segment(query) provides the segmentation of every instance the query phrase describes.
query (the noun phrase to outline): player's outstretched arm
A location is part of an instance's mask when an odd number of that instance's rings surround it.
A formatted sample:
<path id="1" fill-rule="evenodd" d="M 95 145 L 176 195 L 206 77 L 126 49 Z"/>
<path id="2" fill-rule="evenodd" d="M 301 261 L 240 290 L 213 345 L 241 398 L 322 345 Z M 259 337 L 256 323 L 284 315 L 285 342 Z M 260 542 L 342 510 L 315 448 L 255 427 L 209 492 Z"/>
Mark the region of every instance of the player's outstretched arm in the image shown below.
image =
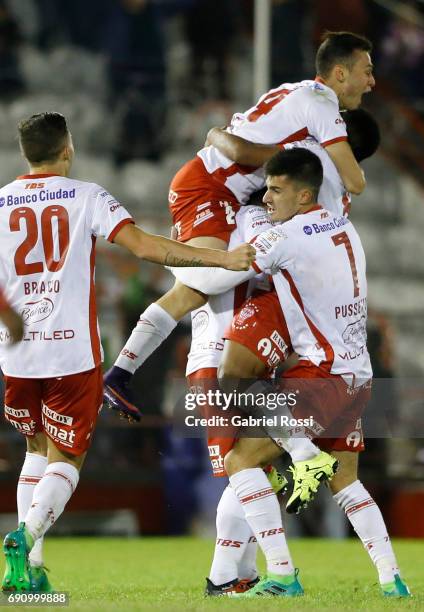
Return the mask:
<path id="1" fill-rule="evenodd" d="M 244 244 L 231 251 L 227 251 L 202 247 L 195 247 L 160 236 L 147 233 L 135 225 L 127 224 L 118 232 L 113 241 L 126 248 L 138 257 L 152 262 L 174 267 L 218 267 L 237 271 L 248 270 L 255 257 L 255 249 L 250 245 Z"/>
<path id="2" fill-rule="evenodd" d="M 354 156 L 354 155 L 350 146 L 347 141 L 341 141 L 327 146 L 326 150 L 329 155 L 336 166 L 342 180 L 347 191 L 351 193 L 359 195 L 364 189 L 366 185 L 365 175 Z"/>
<path id="3" fill-rule="evenodd" d="M 240 137 L 230 133 L 218 127 L 214 127 L 208 133 L 205 145 L 212 145 L 219 149 L 222 154 L 233 161 L 239 164 L 257 167 L 262 166 L 266 162 L 281 149 L 275 145 L 268 145 L 253 143 Z"/>

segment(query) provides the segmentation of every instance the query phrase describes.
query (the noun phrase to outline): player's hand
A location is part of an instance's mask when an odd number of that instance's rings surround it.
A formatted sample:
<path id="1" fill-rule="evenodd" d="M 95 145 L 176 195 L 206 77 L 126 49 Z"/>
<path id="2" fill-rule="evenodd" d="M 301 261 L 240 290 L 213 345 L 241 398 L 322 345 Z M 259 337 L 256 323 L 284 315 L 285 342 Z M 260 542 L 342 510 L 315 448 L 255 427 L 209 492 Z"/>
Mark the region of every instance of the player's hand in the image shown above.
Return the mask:
<path id="1" fill-rule="evenodd" d="M 226 126 L 225 126 L 221 128 L 219 127 L 214 127 L 209 130 L 206 139 L 204 146 L 205 147 L 207 147 L 213 145 L 213 139 L 214 133 L 219 132 L 226 130 Z"/>
<path id="2" fill-rule="evenodd" d="M 24 331 L 23 321 L 20 315 L 17 314 L 12 308 L 8 308 L 0 313 L 0 317 L 3 322 L 7 328 L 10 334 L 11 340 L 11 344 L 14 344 L 22 340 Z"/>
<path id="3" fill-rule="evenodd" d="M 225 253 L 226 257 L 225 265 L 224 267 L 229 270 L 240 271 L 247 271 L 256 257 L 256 252 L 253 246 L 249 244 L 243 244 L 232 250 Z"/>

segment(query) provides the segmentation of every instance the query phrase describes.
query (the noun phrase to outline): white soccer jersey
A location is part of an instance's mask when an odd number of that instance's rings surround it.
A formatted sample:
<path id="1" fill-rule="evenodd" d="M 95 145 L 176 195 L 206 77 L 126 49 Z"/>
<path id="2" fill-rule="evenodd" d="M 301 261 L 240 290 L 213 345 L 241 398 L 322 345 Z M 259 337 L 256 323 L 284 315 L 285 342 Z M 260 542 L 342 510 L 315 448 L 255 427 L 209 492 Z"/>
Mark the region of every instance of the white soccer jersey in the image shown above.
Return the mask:
<path id="1" fill-rule="evenodd" d="M 1 368 L 6 375 L 24 378 L 41 378 L 56 377 L 90 370 L 102 361 L 102 353 L 97 318 L 94 282 L 95 248 L 96 236 L 102 236 L 111 241 L 124 224 L 132 222 L 131 216 L 108 192 L 98 185 L 54 175 L 26 175 L 0 189 L 0 232 L 1 238 L 0 267 L 0 282 L 12 307 L 22 315 L 25 327 L 24 341 L 7 348 L 8 332 L 0 327 L 0 350 Z"/>
<path id="2" fill-rule="evenodd" d="M 314 138 L 321 146 L 325 147 L 338 141 L 347 140 L 347 135 L 344 119 L 340 116 L 338 98 L 332 89 L 317 81 L 306 80 L 299 83 L 287 83 L 269 91 L 261 97 L 257 105 L 242 113 L 238 113 L 233 116 L 229 131 L 250 141 L 263 144 L 282 144 L 302 140 L 310 136 Z M 198 152 L 208 173 L 212 174 L 224 183 L 240 204 L 247 204 L 250 194 L 262 188 L 264 179 L 263 168 L 254 169 L 236 164 L 223 155 L 216 147 L 209 146 Z"/>
<path id="3" fill-rule="evenodd" d="M 203 368 L 217 368 L 221 360 L 224 346 L 223 334 L 230 325 L 232 320 L 235 308 L 242 304 L 245 298 L 250 295 L 254 287 L 258 286 L 262 281 L 265 286 L 266 280 L 261 275 L 237 287 L 219 295 L 210 296 L 207 304 L 192 312 L 192 340 L 186 370 L 186 376 Z M 245 206 L 236 213 L 237 229 L 232 233 L 229 244 L 229 250 L 244 242 L 249 242 L 259 233 L 273 226 L 264 207 L 260 206 Z M 204 272 L 213 274 L 214 270 Z"/>
<path id="4" fill-rule="evenodd" d="M 366 342 L 367 298 L 366 263 L 360 238 L 350 221 L 345 217 L 331 215 L 329 211 L 317 206 L 308 213 L 297 215 L 290 220 L 259 235 L 252 243 L 258 253 L 253 269 L 273 274 L 274 283 L 287 324 L 294 349 L 301 359 L 307 359 L 316 365 L 327 369 L 330 373 L 342 375 L 348 383 L 357 381 L 359 385 L 373 376 Z"/>

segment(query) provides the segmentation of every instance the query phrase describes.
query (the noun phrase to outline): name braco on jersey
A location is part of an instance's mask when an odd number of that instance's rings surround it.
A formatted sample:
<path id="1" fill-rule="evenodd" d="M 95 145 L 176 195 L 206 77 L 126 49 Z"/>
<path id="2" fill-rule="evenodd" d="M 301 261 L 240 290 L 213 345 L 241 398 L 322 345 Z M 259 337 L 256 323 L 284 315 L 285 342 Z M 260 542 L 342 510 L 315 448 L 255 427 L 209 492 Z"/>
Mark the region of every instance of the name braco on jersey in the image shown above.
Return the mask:
<path id="1" fill-rule="evenodd" d="M 22 315 L 25 328 L 23 341 L 14 346 L 8 347 L 8 334 L 5 328 L 0 328 L 0 356 L 2 369 L 6 375 L 27 378 L 43 378 L 67 375 L 90 370 L 99 364 L 103 357 L 98 327 L 94 283 L 95 245 L 97 236 L 102 236 L 111 241 L 124 224 L 133 222 L 130 215 L 113 196 L 98 185 L 54 175 L 26 175 L 0 189 L 0 231 L 2 238 L 2 247 L 0 255 L 0 284 L 5 288 L 6 296 L 13 308 Z"/>

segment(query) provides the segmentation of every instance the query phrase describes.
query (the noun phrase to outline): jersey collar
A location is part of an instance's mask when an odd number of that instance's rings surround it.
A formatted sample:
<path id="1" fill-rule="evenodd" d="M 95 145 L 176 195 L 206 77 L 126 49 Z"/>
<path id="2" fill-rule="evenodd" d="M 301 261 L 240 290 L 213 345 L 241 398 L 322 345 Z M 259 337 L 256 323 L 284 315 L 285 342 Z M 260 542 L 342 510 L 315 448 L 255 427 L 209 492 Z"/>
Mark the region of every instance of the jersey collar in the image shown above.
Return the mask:
<path id="1" fill-rule="evenodd" d="M 61 175 L 49 173 L 45 173 L 47 174 L 30 174 L 17 176 L 17 180 L 26 179 L 24 180 L 33 179 L 38 179 L 51 177 L 56 176 L 61 176 Z"/>
<path id="2" fill-rule="evenodd" d="M 327 94 L 329 98 L 333 100 L 339 107 L 339 101 L 337 96 L 333 89 L 327 85 L 325 83 L 321 77 L 320 76 L 316 76 L 314 80 L 314 82 L 318 83 L 323 87 L 324 87 Z"/>
<path id="3" fill-rule="evenodd" d="M 312 212 L 314 212 L 318 210 L 322 210 L 323 208 L 324 207 L 319 204 L 316 204 L 309 210 L 301 214 L 308 214 Z"/>

